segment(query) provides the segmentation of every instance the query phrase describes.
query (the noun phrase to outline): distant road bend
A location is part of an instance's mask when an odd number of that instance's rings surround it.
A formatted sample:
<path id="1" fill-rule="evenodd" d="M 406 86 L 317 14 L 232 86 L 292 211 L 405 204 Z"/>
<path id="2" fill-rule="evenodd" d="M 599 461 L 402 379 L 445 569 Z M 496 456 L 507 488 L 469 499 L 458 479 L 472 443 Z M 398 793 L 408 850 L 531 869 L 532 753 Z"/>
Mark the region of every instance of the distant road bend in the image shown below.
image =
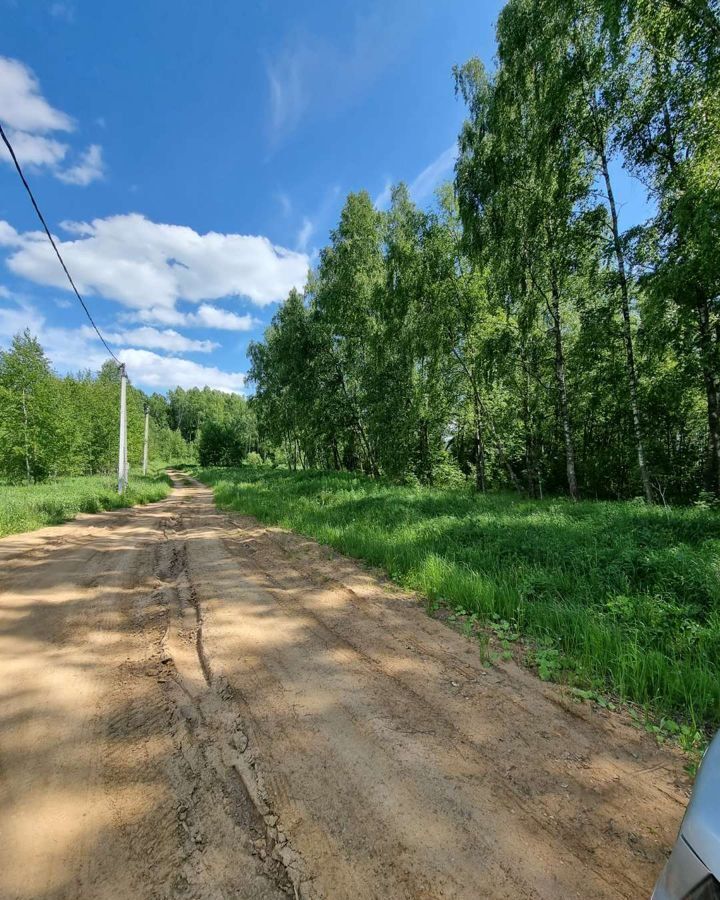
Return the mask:
<path id="1" fill-rule="evenodd" d="M 176 474 L 172 497 L 149 507 L 81 518 L 70 524 L 0 540 L 0 896 L 5 900 L 149 900 L 157 898 L 413 898 L 643 898 L 648 894 L 677 831 L 686 798 L 680 758 L 617 716 L 578 703 L 513 664 L 483 668 L 475 645 L 426 615 L 420 605 L 355 564 L 304 538 L 215 511 L 211 491 Z"/>

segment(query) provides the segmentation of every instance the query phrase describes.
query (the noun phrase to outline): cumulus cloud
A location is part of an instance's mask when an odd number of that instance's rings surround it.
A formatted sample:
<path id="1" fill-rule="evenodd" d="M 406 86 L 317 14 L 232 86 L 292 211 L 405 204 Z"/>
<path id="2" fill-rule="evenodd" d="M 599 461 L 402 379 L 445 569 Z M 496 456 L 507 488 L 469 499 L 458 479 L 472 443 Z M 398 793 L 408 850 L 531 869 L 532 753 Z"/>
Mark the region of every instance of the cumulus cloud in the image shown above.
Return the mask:
<path id="1" fill-rule="evenodd" d="M 68 145 L 46 136 L 7 129 L 8 136 L 18 159 L 23 165 L 56 167 L 62 162 L 68 151 Z M 8 161 L 12 161 L 3 143 L 0 153 Z"/>
<path id="2" fill-rule="evenodd" d="M 0 338 L 6 341 L 26 328 L 36 333 L 40 331 L 44 325 L 44 318 L 33 308 L 27 304 L 19 302 L 11 306 L 0 306 Z M 5 287 L 0 294 L 3 299 L 10 299 L 11 294 Z"/>
<path id="3" fill-rule="evenodd" d="M 46 169 L 64 182 L 84 186 L 103 176 L 102 154 L 99 145 L 90 145 L 76 163 L 66 168 L 62 167 L 71 151 L 69 145 L 51 134 L 59 132 L 67 133 L 75 130 L 75 124 L 71 117 L 51 105 L 41 93 L 39 81 L 31 69 L 18 60 L 0 56 L 0 120 L 5 127 L 10 141 L 21 164 Z M 5 146 L 0 145 L 0 161 L 11 163 L 11 158 Z"/>
<path id="4" fill-rule="evenodd" d="M 81 368 L 99 369 L 107 357 L 105 351 L 101 350 L 96 334 L 89 328 L 66 328 L 49 326 L 44 316 L 30 303 L 14 296 L 8 291 L 4 291 L 3 296 L 8 302 L 0 307 L 0 343 L 7 345 L 14 336 L 27 328 L 40 342 L 53 365 L 65 371 L 75 371 Z"/>
<path id="5" fill-rule="evenodd" d="M 163 350 L 170 353 L 185 352 L 193 352 L 208 353 L 218 348 L 220 344 L 207 340 L 198 340 L 189 338 L 174 330 L 170 329 L 161 330 L 153 327 L 146 326 L 118 332 L 103 332 L 103 336 L 111 344 Z M 92 337 L 96 333 L 88 326 L 83 329 L 87 336 Z"/>
<path id="6" fill-rule="evenodd" d="M 0 306 L 0 345 L 7 345 L 15 334 L 27 328 L 38 338 L 53 366 L 63 371 L 73 372 L 81 369 L 99 370 L 108 357 L 93 330 L 88 326 L 73 328 L 56 327 L 48 325 L 43 314 L 25 300 L 15 298 Z M 245 384 L 244 373 L 225 372 L 215 366 L 205 365 L 177 356 L 164 356 L 146 349 L 124 346 L 117 351 L 118 358 L 126 364 L 131 381 L 139 387 L 162 390 L 178 385 L 185 388 L 206 386 L 227 392 L 241 392 Z M 128 338 L 127 343 L 137 343 L 138 333 L 146 329 L 136 329 L 123 334 L 105 335 L 109 338 Z M 5 299 L 11 293 L 4 290 L 0 295 Z"/>
<path id="7" fill-rule="evenodd" d="M 199 306 L 197 312 L 183 312 L 174 308 L 158 307 L 152 307 L 129 314 L 126 318 L 131 321 L 136 321 L 169 325 L 193 327 L 201 327 L 218 330 L 239 331 L 249 331 L 258 324 L 258 320 L 250 314 L 240 315 L 212 305 L 204 303 Z"/>
<path id="8" fill-rule="evenodd" d="M 179 357 L 165 357 L 145 349 L 122 349 L 117 355 L 127 365 L 130 376 L 134 383 L 138 383 L 146 387 L 161 389 L 176 385 L 186 388 L 206 386 L 229 393 L 241 393 L 245 385 L 245 377 L 244 373 L 225 372 L 213 366 L 207 366 Z"/>
<path id="9" fill-rule="evenodd" d="M 62 227 L 71 237 L 57 242 L 80 290 L 114 300 L 133 309 L 170 310 L 165 324 L 177 324 L 173 314 L 177 300 L 196 302 L 230 296 L 244 297 L 261 307 L 284 298 L 293 287 L 302 288 L 306 279 L 309 261 L 305 254 L 273 245 L 265 236 L 212 233 L 200 234 L 189 227 L 154 223 L 138 213 L 94 220 L 90 223 L 64 223 Z M 0 242 L 12 248 L 7 263 L 13 273 L 40 284 L 66 288 L 66 281 L 46 237 L 37 231 L 19 234 L 5 222 L 0 221 Z M 207 310 L 197 315 L 212 316 L 212 311 Z"/>
<path id="10" fill-rule="evenodd" d="M 52 107 L 41 94 L 38 80 L 32 71 L 20 61 L 0 56 L 0 116 L 4 124 L 21 131 L 41 133 L 52 131 L 71 131 L 74 127 L 72 119 L 64 113 Z"/>
<path id="11" fill-rule="evenodd" d="M 18 232 L 6 221 L 0 220 L 0 246 L 14 247 L 18 246 L 20 239 Z"/>
<path id="12" fill-rule="evenodd" d="M 196 313 L 192 313 L 187 316 L 187 324 L 220 330 L 241 331 L 250 331 L 259 321 L 249 314 L 240 315 L 208 304 L 201 304 Z"/>
<path id="13" fill-rule="evenodd" d="M 85 186 L 103 177 L 104 172 L 101 145 L 93 144 L 82 154 L 78 163 L 63 171 L 57 171 L 57 177 L 65 183 Z"/>

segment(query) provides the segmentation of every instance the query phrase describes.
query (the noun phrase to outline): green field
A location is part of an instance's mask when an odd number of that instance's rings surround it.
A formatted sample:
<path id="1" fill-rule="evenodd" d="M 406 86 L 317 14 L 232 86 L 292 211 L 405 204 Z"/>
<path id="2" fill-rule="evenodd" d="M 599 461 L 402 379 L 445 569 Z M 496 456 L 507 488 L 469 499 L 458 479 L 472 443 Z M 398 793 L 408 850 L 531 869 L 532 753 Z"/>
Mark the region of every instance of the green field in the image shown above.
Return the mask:
<path id="1" fill-rule="evenodd" d="M 23 532 L 68 521 L 81 512 L 92 513 L 156 501 L 165 498 L 170 490 L 169 481 L 165 475 L 148 476 L 130 475 L 129 488 L 122 497 L 117 494 L 117 480 L 110 476 L 69 477 L 27 486 L 12 486 L 0 485 L 0 536 Z"/>
<path id="2" fill-rule="evenodd" d="M 239 469 L 200 469 L 197 477 L 214 487 L 217 504 L 302 533 L 382 568 L 398 583 L 422 593 L 432 606 L 439 603 L 489 623 L 506 639 L 519 634 L 531 639 L 529 657 L 544 676 L 611 693 L 646 706 L 650 711 L 708 727 L 720 725 L 720 514 L 710 508 L 654 508 L 638 502 L 571 502 L 563 500 L 529 501 L 505 494 L 476 495 L 466 491 L 402 487 L 347 474 L 243 468 Z"/>

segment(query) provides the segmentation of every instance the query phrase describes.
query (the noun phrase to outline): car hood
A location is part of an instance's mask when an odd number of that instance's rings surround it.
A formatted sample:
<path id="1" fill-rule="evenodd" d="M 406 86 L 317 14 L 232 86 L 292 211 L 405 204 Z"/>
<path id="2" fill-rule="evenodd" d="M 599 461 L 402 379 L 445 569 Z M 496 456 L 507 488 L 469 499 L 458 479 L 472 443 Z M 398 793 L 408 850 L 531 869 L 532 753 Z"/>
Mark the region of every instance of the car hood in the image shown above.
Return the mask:
<path id="1" fill-rule="evenodd" d="M 708 869 L 720 881 L 720 732 L 717 733 L 706 752 L 699 770 L 689 804 L 681 826 L 681 835 Z"/>

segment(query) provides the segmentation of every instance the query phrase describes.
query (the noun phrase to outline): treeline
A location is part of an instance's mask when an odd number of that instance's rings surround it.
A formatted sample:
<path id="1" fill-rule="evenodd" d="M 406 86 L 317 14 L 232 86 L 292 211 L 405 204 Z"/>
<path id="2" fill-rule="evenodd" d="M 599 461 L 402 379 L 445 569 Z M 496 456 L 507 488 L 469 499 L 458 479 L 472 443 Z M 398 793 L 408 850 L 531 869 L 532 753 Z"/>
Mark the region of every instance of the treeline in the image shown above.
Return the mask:
<path id="1" fill-rule="evenodd" d="M 111 474 L 117 471 L 119 416 L 119 374 L 117 366 L 109 360 L 97 374 L 89 372 L 61 377 L 54 373 L 38 341 L 27 331 L 16 336 L 7 350 L 0 350 L 0 481 L 7 483 L 33 483 L 61 476 Z M 257 431 L 253 414 L 244 398 L 209 389 L 173 390 L 166 397 L 158 393 L 149 395 L 130 384 L 127 392 L 128 456 L 131 472 L 141 470 L 145 403 L 150 409 L 150 459 L 163 463 L 179 463 L 200 460 L 204 465 L 238 464 L 249 451 L 257 449 Z"/>
<path id="2" fill-rule="evenodd" d="M 167 397 L 155 393 L 151 398 L 151 408 L 159 422 L 178 432 L 189 445 L 196 447 L 199 464 L 211 466 L 239 465 L 252 452 L 256 452 L 260 449 L 255 415 L 245 398 L 239 395 L 226 393 L 206 387 L 186 390 L 178 387 L 169 391 Z"/>
<path id="3" fill-rule="evenodd" d="M 475 480 L 477 487 L 512 486 L 534 497 L 546 491 L 592 496 L 688 499 L 703 491 L 720 495 L 720 253 L 720 17 L 714 0 L 509 0 L 497 22 L 497 70 L 490 76 L 477 59 L 455 69 L 456 91 L 467 105 L 454 184 L 442 190 L 432 210 L 418 210 L 402 184 L 394 189 L 388 212 L 378 212 L 366 192 L 351 194 L 302 296 L 292 292 L 260 342 L 249 348 L 260 433 L 284 448 L 291 466 L 346 468 L 424 482 Z M 648 221 L 624 230 L 621 166 L 643 183 L 648 199 Z"/>

